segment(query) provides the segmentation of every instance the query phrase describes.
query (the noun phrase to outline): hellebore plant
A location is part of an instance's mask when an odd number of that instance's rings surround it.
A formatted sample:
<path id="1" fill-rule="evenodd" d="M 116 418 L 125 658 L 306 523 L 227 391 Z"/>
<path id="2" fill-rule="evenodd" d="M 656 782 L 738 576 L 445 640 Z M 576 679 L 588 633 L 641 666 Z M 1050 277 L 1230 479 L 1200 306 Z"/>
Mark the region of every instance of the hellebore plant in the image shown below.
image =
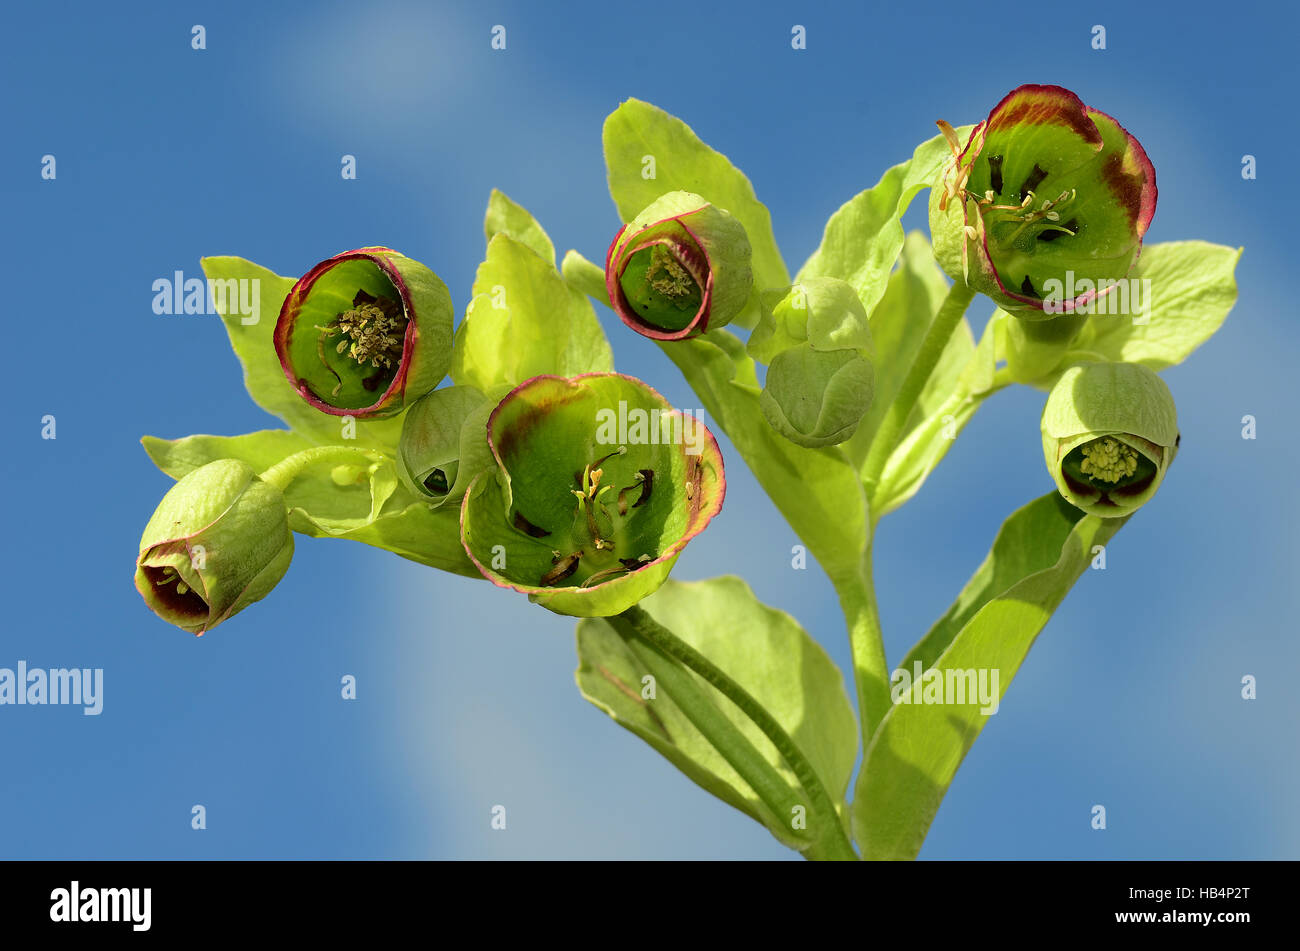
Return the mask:
<path id="1" fill-rule="evenodd" d="M 821 244 L 792 279 L 750 181 L 681 121 L 637 99 L 624 102 L 604 123 L 609 187 L 622 222 L 601 266 L 570 250 L 557 269 L 552 241 L 529 212 L 494 190 L 485 219 L 487 250 L 454 336 L 450 293 L 432 270 L 386 247 L 336 254 L 294 280 L 235 257 L 203 260 L 209 280 L 256 279 L 279 319 L 253 322 L 222 315 L 252 398 L 290 426 L 232 437 L 144 438 L 146 452 L 176 482 L 143 531 L 135 582 L 151 610 L 183 630 L 203 634 L 271 592 L 292 559 L 292 533 L 357 540 L 443 570 L 513 589 L 555 613 L 577 616 L 578 685 L 584 697 L 653 747 L 697 784 L 763 824 L 776 838 L 810 859 L 915 858 L 959 765 L 1047 622 L 1094 556 L 1159 489 L 1182 442 L 1172 395 L 1157 372 L 1181 362 L 1216 331 L 1235 302 L 1238 250 L 1193 240 L 1142 247 L 1156 205 L 1155 170 L 1135 136 L 1059 86 L 1016 88 L 974 127 L 948 125 L 830 217 Z M 872 580 L 875 525 L 915 494 L 986 399 L 1015 384 L 1047 391 L 1040 432 L 1051 490 L 1010 515 L 969 583 L 890 674 Z M 639 380 L 616 373 L 592 300 L 663 349 L 834 586 L 849 630 L 857 708 L 850 703 L 840 670 L 791 616 L 763 605 L 739 577 L 680 583 L 667 577 L 684 548 L 723 508 L 724 461 L 711 432 Z M 930 237 L 904 234 L 901 216 L 921 189 L 930 188 Z M 989 673 L 995 696 L 951 695 L 944 688 L 977 670 Z M 964 313 L 979 293 L 997 305 L 977 343 Z M 1128 295 L 1125 282 L 1139 282 L 1153 293 Z"/>

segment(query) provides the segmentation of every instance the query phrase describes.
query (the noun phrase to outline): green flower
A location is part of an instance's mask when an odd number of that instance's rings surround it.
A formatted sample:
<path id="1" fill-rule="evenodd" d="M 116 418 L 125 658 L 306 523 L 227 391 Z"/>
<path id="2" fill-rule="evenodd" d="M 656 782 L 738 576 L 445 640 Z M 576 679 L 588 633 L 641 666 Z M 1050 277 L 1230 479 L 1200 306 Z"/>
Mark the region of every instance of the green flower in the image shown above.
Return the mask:
<path id="1" fill-rule="evenodd" d="M 1026 319 L 1043 319 L 1087 308 L 1130 272 L 1156 207 L 1155 171 L 1140 143 L 1111 117 L 1082 103 L 1073 93 L 1059 86 L 1024 85 L 1009 93 L 973 131 L 963 147 L 950 124 L 939 122 L 955 154 L 931 192 L 930 221 L 936 257 L 949 276 L 992 298 L 1001 308 Z"/>
<path id="2" fill-rule="evenodd" d="M 661 340 L 681 340 L 724 326 L 743 310 L 752 290 L 751 247 L 744 228 L 734 216 L 690 192 L 674 191 L 660 197 L 620 230 L 609 248 L 606 261 L 606 285 L 613 308 L 626 325 L 648 337 Z"/>
<path id="3" fill-rule="evenodd" d="M 749 355 L 769 365 L 759 405 L 772 428 L 801 447 L 821 447 L 840 443 L 853 436 L 874 395 L 873 345 L 867 314 L 852 285 L 834 278 L 811 278 L 789 288 L 761 292 L 762 316 L 748 343 Z"/>
<path id="4" fill-rule="evenodd" d="M 288 526 L 285 502 L 279 489 L 261 479 L 248 464 L 230 458 L 205 464 L 181 478 L 164 497 L 142 533 L 134 583 L 150 609 L 170 623 L 199 636 L 267 595 L 287 571 L 293 552 L 293 536 Z"/>
<path id="5" fill-rule="evenodd" d="M 286 376 L 303 399 L 326 414 L 379 418 L 399 412 L 406 404 L 436 387 L 451 366 L 453 306 L 448 290 L 436 274 L 423 265 L 388 248 L 370 247 L 342 253 L 316 265 L 293 286 L 283 303 L 274 332 L 275 347 Z"/>
<path id="6" fill-rule="evenodd" d="M 1045 460 L 1061 494 L 1074 505 L 1088 513 L 1104 517 L 1128 516 L 1154 495 L 1176 453 L 1179 437 L 1175 404 L 1166 384 L 1155 372 L 1137 363 L 1090 363 L 1069 368 L 1051 390 L 1041 419 Z"/>
<path id="7" fill-rule="evenodd" d="M 725 492 L 724 466 L 716 442 L 701 422 L 674 410 L 660 394 L 638 380 L 611 372 L 573 377 L 539 376 L 524 382 L 501 401 L 488 422 L 488 439 L 498 467 L 480 474 L 471 485 L 462 504 L 461 531 L 464 548 L 486 578 L 499 585 L 517 590 L 556 613 L 580 616 L 608 616 L 622 612 L 661 586 L 683 548 L 720 510 Z"/>

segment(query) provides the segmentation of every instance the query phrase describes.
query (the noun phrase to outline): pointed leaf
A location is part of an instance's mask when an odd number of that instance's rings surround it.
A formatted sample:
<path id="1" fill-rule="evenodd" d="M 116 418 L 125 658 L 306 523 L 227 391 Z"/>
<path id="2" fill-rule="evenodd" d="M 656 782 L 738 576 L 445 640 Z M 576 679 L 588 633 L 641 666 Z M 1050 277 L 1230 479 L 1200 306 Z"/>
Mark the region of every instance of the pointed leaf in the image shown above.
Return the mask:
<path id="1" fill-rule="evenodd" d="M 911 159 L 889 169 L 875 186 L 856 195 L 835 212 L 827 223 L 822 243 L 799 272 L 797 281 L 817 276 L 838 277 L 853 285 L 870 314 L 884 295 L 891 270 L 904 244 L 901 217 L 917 193 L 932 185 L 951 156 L 947 141 L 940 135 L 918 145 Z M 965 127 L 957 132 L 964 137 L 971 127 Z"/>
<path id="2" fill-rule="evenodd" d="M 501 191 L 493 189 L 490 195 L 484 226 L 486 239 L 489 243 L 495 234 L 504 233 L 532 250 L 550 264 L 555 264 L 555 250 L 551 240 L 537 220 L 524 208 L 513 201 Z"/>
<path id="3" fill-rule="evenodd" d="M 783 727 L 810 763 L 840 809 L 857 753 L 857 724 L 838 669 L 818 644 L 789 615 L 761 604 L 742 578 L 725 577 L 699 582 L 669 582 L 640 604 L 651 616 L 712 661 L 764 706 Z M 656 749 L 700 786 L 771 828 L 780 840 L 789 842 L 789 817 L 771 817 L 756 794 L 679 710 L 665 690 L 655 688 L 652 699 L 647 697 L 646 666 L 638 654 L 605 620 L 591 619 L 580 622 L 576 631 L 580 664 L 575 677 L 584 697 Z M 798 781 L 763 733 L 718 691 L 696 675 L 690 674 L 718 708 L 793 785 Z"/>
<path id="4" fill-rule="evenodd" d="M 452 378 L 456 384 L 474 386 L 486 393 L 503 385 L 516 385 L 531 377 L 546 374 L 569 376 L 590 372 L 607 372 L 613 368 L 612 352 L 587 297 L 568 285 L 553 265 L 505 233 L 498 233 L 489 241 L 486 259 L 479 267 L 473 289 L 474 297 L 455 336 Z"/>
<path id="5" fill-rule="evenodd" d="M 1052 493 L 1014 513 L 988 560 L 949 612 L 909 658 L 922 660 L 939 652 L 929 670 L 936 671 L 908 690 L 896 675 L 895 701 L 869 745 L 856 787 L 853 809 L 854 836 L 869 859 L 913 859 L 961 762 L 1020 667 L 1037 636 L 1092 559 L 1094 545 L 1105 545 L 1128 519 L 1082 516 Z M 978 696 L 949 704 L 918 701 L 929 676 L 966 685 L 961 673 L 986 671 L 985 687 L 997 686 L 987 706 Z M 1048 538 L 1065 538 L 1053 562 Z M 939 650 L 954 625 L 964 619 L 961 629 Z M 1026 547 L 1011 543 L 1038 535 L 1042 538 Z M 1008 554 L 1017 564 L 1003 567 L 996 562 Z M 1021 576 L 994 597 L 994 589 L 1012 581 Z"/>

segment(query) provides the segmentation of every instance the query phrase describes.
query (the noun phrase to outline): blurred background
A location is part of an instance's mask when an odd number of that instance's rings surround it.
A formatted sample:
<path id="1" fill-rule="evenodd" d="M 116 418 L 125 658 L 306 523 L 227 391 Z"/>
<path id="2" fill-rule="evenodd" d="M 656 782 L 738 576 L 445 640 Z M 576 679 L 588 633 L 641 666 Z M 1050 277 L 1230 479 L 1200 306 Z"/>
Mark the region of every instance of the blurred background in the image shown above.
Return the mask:
<path id="1" fill-rule="evenodd" d="M 170 482 L 142 453 L 140 435 L 236 434 L 278 424 L 249 400 L 218 317 L 154 315 L 151 282 L 179 270 L 198 278 L 201 255 L 238 254 L 289 276 L 342 249 L 386 243 L 434 267 L 463 311 L 483 248 L 482 215 L 494 185 L 534 212 L 557 244 L 600 260 L 619 223 L 605 187 L 601 121 L 629 95 L 676 113 L 746 172 L 768 207 L 792 273 L 818 243 L 826 217 L 935 132 L 935 118 L 972 123 L 1021 82 L 1061 83 L 1117 118 L 1142 141 L 1157 168 L 1160 200 L 1148 241 L 1201 238 L 1247 249 L 1238 271 L 1240 301 L 1221 332 L 1167 379 L 1178 401 L 1183 451 L 1160 493 L 1110 546 L 1106 571 L 1088 571 L 1047 628 L 956 778 L 921 854 L 923 858 L 1300 858 L 1297 597 L 1295 184 L 1287 163 L 1300 146 L 1289 106 L 1297 81 L 1294 8 L 1275 7 L 1262 19 L 1207 3 L 1040 5 L 1004 14 L 986 4 L 612 4 L 192 3 L 7 5 L 3 12 L 0 276 L 7 296 L 3 468 L 6 539 L 0 559 L 0 667 L 104 667 L 104 713 L 88 718 L 77 707 L 0 706 L 0 858 L 792 858 L 766 831 L 700 790 L 577 694 L 572 623 L 484 583 L 445 575 L 361 545 L 300 538 L 291 572 L 268 599 L 197 641 L 151 616 L 130 583 L 139 532 Z M 891 662 L 943 612 L 1012 510 L 1051 488 L 1037 434 L 1043 394 L 1018 387 L 991 400 L 913 502 L 881 523 L 876 569 Z M 834 595 L 821 570 L 791 571 L 793 535 L 724 440 L 731 479 L 726 508 L 677 564 L 679 579 L 742 574 L 763 601 L 792 612 L 847 671 L 849 654 Z M 668 360 L 601 309 L 619 370 L 645 378 L 682 408 L 699 405 Z M 977 335 L 993 307 L 977 301 L 970 314 Z M 343 675 L 357 677 L 357 701 L 339 699 Z M 1258 700 L 1240 699 L 1242 676 L 1258 678 Z M 1107 830 L 1090 829 L 1092 805 L 1106 805 Z M 340 178 L 342 155 L 356 155 L 357 180 Z M 490 828 L 492 806 L 507 807 L 507 830 Z M 1242 180 L 1244 154 L 1257 156 L 1258 179 Z M 57 417 L 57 440 L 40 438 L 44 415 Z M 793 25 L 806 27 L 807 50 L 791 50 Z M 57 179 L 41 180 L 43 155 L 56 156 Z M 506 50 L 490 48 L 492 26 L 506 26 Z M 191 830 L 193 805 L 206 807 L 207 829 Z M 1256 416 L 1258 439 L 1241 438 L 1244 415 Z M 206 50 L 191 49 L 192 26 L 205 27 Z M 1092 49 L 1093 25 L 1106 27 L 1106 50 Z M 924 226 L 924 195 L 906 221 Z"/>

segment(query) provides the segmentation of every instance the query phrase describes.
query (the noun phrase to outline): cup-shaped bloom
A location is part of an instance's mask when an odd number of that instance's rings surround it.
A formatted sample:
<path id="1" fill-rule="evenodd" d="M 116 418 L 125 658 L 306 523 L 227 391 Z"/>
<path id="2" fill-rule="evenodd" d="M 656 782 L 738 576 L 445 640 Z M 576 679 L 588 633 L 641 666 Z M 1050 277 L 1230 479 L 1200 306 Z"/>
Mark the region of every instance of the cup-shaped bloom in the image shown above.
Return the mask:
<path id="1" fill-rule="evenodd" d="M 1130 273 L 1155 210 L 1157 195 L 1155 172 L 1140 143 L 1110 116 L 1084 104 L 1072 92 L 1054 85 L 1024 85 L 1008 94 L 962 144 L 950 125 L 940 122 L 955 155 L 930 193 L 930 221 L 936 257 L 949 276 L 992 298 L 1002 308 L 1025 319 L 1043 319 L 1086 308 Z"/>
<path id="2" fill-rule="evenodd" d="M 749 355 L 769 365 L 759 404 L 770 425 L 788 440 L 805 447 L 820 447 L 842 443 L 854 434 L 874 395 L 873 345 L 867 313 L 852 285 L 834 278 L 813 278 L 784 289 L 765 291 L 760 295 L 762 316 L 748 343 Z"/>
<path id="3" fill-rule="evenodd" d="M 431 391 L 411 405 L 404 417 L 397 458 L 399 475 L 410 489 L 436 506 L 462 497 L 473 477 L 494 463 L 486 439 L 486 421 L 496 405 L 484 394 L 472 386 L 452 386 Z"/>
<path id="4" fill-rule="evenodd" d="M 673 409 L 661 395 L 639 380 L 611 372 L 572 377 L 538 376 L 519 385 L 498 404 L 488 423 L 488 438 L 497 466 L 477 476 L 462 502 L 461 530 L 464 548 L 485 577 L 500 586 L 517 590 L 556 613 L 578 616 L 608 616 L 622 612 L 661 586 L 685 545 L 704 528 L 721 507 L 726 488 L 723 461 L 714 438 L 698 419 Z"/>
<path id="5" fill-rule="evenodd" d="M 1105 518 L 1129 515 L 1154 495 L 1177 451 L 1179 436 L 1175 402 L 1165 382 L 1148 367 L 1130 363 L 1087 363 L 1069 368 L 1052 388 L 1044 409 L 1041 424 L 1045 461 L 1063 497 L 1084 511 Z"/>
<path id="6" fill-rule="evenodd" d="M 686 191 L 666 193 L 641 212 L 616 235 L 608 251 L 606 261 L 606 285 L 613 308 L 626 325 L 648 337 L 660 340 L 681 340 L 724 326 L 743 310 L 752 290 L 751 247 L 743 225 L 729 213 Z"/>
<path id="7" fill-rule="evenodd" d="M 279 489 L 259 478 L 255 471 L 243 461 L 228 459 L 208 463 L 183 476 L 163 498 L 142 533 L 134 583 L 150 609 L 171 624 L 200 635 L 267 595 L 287 571 L 293 552 L 293 537 L 288 525 L 285 501 Z"/>
<path id="8" fill-rule="evenodd" d="M 361 418 L 389 416 L 436 387 L 450 369 L 454 309 L 447 286 L 427 267 L 388 248 L 369 247 L 345 252 L 317 264 L 295 284 L 284 300 L 273 335 L 276 351 L 289 382 L 308 403 L 328 414 Z"/>

